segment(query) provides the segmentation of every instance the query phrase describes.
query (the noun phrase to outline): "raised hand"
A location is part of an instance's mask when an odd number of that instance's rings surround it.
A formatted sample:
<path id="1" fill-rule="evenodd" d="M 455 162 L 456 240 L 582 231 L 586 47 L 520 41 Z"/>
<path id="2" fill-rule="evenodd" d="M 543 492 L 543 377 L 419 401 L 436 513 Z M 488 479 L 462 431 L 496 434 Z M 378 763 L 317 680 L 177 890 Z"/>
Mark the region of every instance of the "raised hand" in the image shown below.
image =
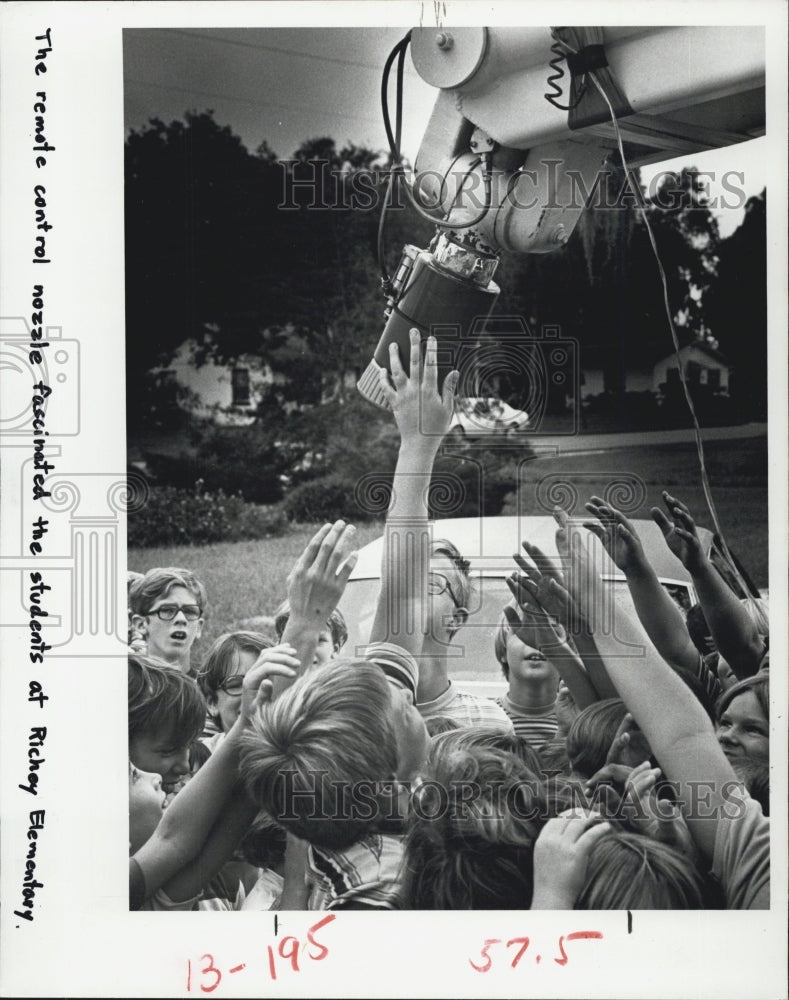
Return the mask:
<path id="1" fill-rule="evenodd" d="M 276 646 L 262 650 L 257 660 L 245 675 L 243 680 L 240 716 L 244 725 L 248 724 L 261 706 L 273 699 L 273 684 L 271 678 L 276 676 L 294 679 L 300 664 L 295 648 L 288 643 L 283 643 Z"/>
<path id="2" fill-rule="evenodd" d="M 517 553 L 512 556 L 521 571 L 521 575 L 517 578 L 520 585 L 526 589 L 535 599 L 538 605 L 568 628 L 574 610 L 572 600 L 566 588 L 563 574 L 537 546 L 525 541 L 521 545 L 532 561 L 527 561 L 523 556 Z"/>
<path id="3" fill-rule="evenodd" d="M 671 519 L 667 518 L 663 511 L 657 507 L 651 508 L 651 516 L 660 528 L 668 546 L 691 574 L 698 571 L 705 559 L 697 533 L 695 523 L 686 505 L 663 490 L 662 497 Z"/>
<path id="4" fill-rule="evenodd" d="M 380 369 L 380 385 L 390 404 L 403 442 L 424 439 L 437 448 L 448 429 L 453 415 L 455 391 L 459 377 L 458 371 L 452 371 L 446 377 L 440 394 L 438 387 L 437 342 L 433 335 L 427 337 L 424 365 L 421 358 L 421 337 L 418 329 L 410 329 L 410 374 L 406 375 L 402 365 L 397 344 L 393 342 L 390 346 L 391 385 L 386 369 Z"/>
<path id="5" fill-rule="evenodd" d="M 599 497 L 593 495 L 585 505 L 585 509 L 595 517 L 595 521 L 583 522 L 583 526 L 595 535 L 599 539 L 605 550 L 616 566 L 625 573 L 642 565 L 645 560 L 643 548 L 631 524 L 623 513 L 607 504 Z"/>
<path id="6" fill-rule="evenodd" d="M 504 614 L 513 631 L 521 642 L 533 648 L 545 652 L 550 659 L 550 652 L 557 653 L 567 645 L 567 634 L 565 628 L 542 607 L 530 590 L 522 583 L 517 575 L 513 574 L 506 581 L 516 603 L 518 610 L 508 605 L 504 607 Z"/>
<path id="7" fill-rule="evenodd" d="M 598 814 L 591 812 L 585 814 L 567 811 L 559 817 L 549 820 L 541 831 L 535 843 L 533 860 L 534 874 L 534 890 L 531 909 L 572 909 L 585 884 L 589 856 L 594 845 L 611 830 L 609 822 L 601 822 Z"/>
<path id="8" fill-rule="evenodd" d="M 294 622 L 319 629 L 324 626 L 328 618 L 339 602 L 358 557 L 355 551 L 346 556 L 346 552 L 353 540 L 356 528 L 339 519 L 332 525 L 327 523 L 314 535 L 293 567 L 287 579 L 287 594 L 291 617 Z"/>

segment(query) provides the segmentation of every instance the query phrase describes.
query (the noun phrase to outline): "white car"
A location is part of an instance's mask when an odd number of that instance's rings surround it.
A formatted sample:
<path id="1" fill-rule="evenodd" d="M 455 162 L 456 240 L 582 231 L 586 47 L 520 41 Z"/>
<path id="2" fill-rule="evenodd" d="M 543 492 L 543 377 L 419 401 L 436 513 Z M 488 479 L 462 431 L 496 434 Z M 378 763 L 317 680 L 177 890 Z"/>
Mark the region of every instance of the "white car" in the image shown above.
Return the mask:
<path id="1" fill-rule="evenodd" d="M 496 397 L 457 397 L 455 404 L 455 410 L 449 431 L 455 431 L 470 437 L 481 435 L 509 433 L 525 430 L 529 424 L 529 416 L 525 411 L 516 409 Z"/>
<path id="2" fill-rule="evenodd" d="M 450 539 L 470 563 L 473 588 L 469 619 L 457 633 L 450 654 L 450 675 L 460 688 L 481 695 L 498 696 L 506 690 L 506 683 L 494 655 L 494 638 L 503 608 L 512 598 L 505 579 L 517 568 L 512 557 L 516 552 L 524 555 L 520 542 L 528 540 L 559 564 L 555 541 L 556 523 L 550 515 L 522 517 L 512 516 L 449 519 L 432 522 L 433 539 Z M 346 655 L 353 655 L 368 641 L 378 597 L 383 546 L 381 537 L 363 547 L 340 604 L 349 632 Z M 661 582 L 679 606 L 685 611 L 698 600 L 691 579 L 683 566 L 669 550 L 658 526 L 651 519 L 632 519 L 633 524 L 647 555 Z M 590 549 L 604 578 L 616 591 L 617 600 L 632 603 L 624 576 L 610 560 L 595 537 L 588 532 Z M 698 534 L 706 550 L 735 592 L 740 594 L 734 578 L 723 562 L 712 531 L 698 527 Z M 760 596 L 738 562 L 738 566 L 754 597 Z"/>

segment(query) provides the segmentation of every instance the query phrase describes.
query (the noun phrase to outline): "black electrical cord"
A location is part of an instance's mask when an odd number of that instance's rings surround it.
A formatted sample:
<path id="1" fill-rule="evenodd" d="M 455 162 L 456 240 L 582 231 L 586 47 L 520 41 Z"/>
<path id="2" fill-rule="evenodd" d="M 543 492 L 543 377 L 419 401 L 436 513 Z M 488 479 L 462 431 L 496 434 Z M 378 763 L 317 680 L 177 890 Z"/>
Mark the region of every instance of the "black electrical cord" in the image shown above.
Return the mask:
<path id="1" fill-rule="evenodd" d="M 387 58 L 382 75 L 381 92 L 382 116 L 390 152 L 390 173 L 378 227 L 377 255 L 383 290 L 390 297 L 393 293 L 392 281 L 385 264 L 385 220 L 395 187 L 402 178 L 402 187 L 410 204 L 420 217 L 438 227 L 457 230 L 471 228 L 483 220 L 490 210 L 492 201 L 492 158 L 490 152 L 482 155 L 484 166 L 483 179 L 485 195 L 483 208 L 473 219 L 462 223 L 449 221 L 449 212 L 440 218 L 425 210 L 417 201 L 409 184 L 405 182 L 404 171 L 400 149 L 401 140 L 403 105 L 403 83 L 405 56 L 411 37 L 410 30 L 394 47 Z M 397 64 L 395 127 L 393 133 L 388 101 L 389 77 L 395 60 Z M 459 187 L 458 192 L 449 211 L 451 212 L 466 182 L 465 177 Z M 468 167 L 467 176 L 481 163 L 478 158 Z M 445 182 L 442 180 L 442 195 Z"/>

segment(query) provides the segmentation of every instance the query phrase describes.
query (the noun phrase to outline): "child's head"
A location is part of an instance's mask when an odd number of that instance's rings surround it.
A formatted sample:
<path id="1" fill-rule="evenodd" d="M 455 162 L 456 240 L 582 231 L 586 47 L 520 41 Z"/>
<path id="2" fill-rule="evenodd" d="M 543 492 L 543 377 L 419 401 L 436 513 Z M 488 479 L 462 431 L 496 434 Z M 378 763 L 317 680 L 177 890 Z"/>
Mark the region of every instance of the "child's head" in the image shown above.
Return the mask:
<path id="1" fill-rule="evenodd" d="M 585 885 L 575 905 L 577 910 L 614 909 L 644 909 L 653 910 L 700 909 L 704 907 L 705 889 L 702 878 L 690 857 L 675 847 L 647 836 L 615 826 L 593 846 L 588 861 Z"/>
<path id="2" fill-rule="evenodd" d="M 337 658 L 348 637 L 347 625 L 341 612 L 335 608 L 330 615 L 324 627 L 319 634 L 318 643 L 312 665 L 320 665 Z M 278 608 L 275 613 L 274 625 L 279 643 L 281 640 L 290 616 L 290 608 L 286 599 Z"/>
<path id="3" fill-rule="evenodd" d="M 405 906 L 416 909 L 529 909 L 533 888 L 533 844 L 547 815 L 540 783 L 525 763 L 513 753 L 490 746 L 468 745 L 459 731 L 446 733 L 434 740 L 422 783 L 414 790 L 406 840 Z"/>
<path id="4" fill-rule="evenodd" d="M 148 654 L 188 669 L 189 656 L 193 643 L 201 635 L 206 599 L 205 587 L 189 570 L 173 567 L 152 569 L 132 585 L 129 594 L 129 604 L 132 615 L 132 625 L 146 641 Z"/>
<path id="5" fill-rule="evenodd" d="M 570 728 L 566 741 L 567 754 L 574 774 L 586 779 L 590 778 L 605 765 L 607 756 L 620 724 L 626 713 L 626 707 L 622 699 L 606 699 L 592 704 L 580 712 Z M 630 749 L 635 755 L 634 764 L 645 760 L 651 754 L 641 731 L 630 732 Z"/>
<path id="6" fill-rule="evenodd" d="M 462 557 L 455 545 L 446 539 L 435 539 L 432 544 L 427 598 L 428 620 L 426 624 L 426 634 L 440 640 L 449 641 L 466 619 L 471 599 L 471 584 L 468 561 Z"/>
<path id="7" fill-rule="evenodd" d="M 250 796 L 277 824 L 315 845 L 337 850 L 350 847 L 373 829 L 381 819 L 376 783 L 396 780 L 400 764 L 400 740 L 409 738 L 406 732 L 398 733 L 397 713 L 401 711 L 399 693 L 379 668 L 364 660 L 341 659 L 327 663 L 320 671 L 310 671 L 285 690 L 276 700 L 263 706 L 253 721 L 254 731 L 246 733 L 239 768 Z"/>
<path id="8" fill-rule="evenodd" d="M 203 729 L 206 709 L 205 701 L 196 683 L 177 669 L 150 657 L 135 654 L 128 657 L 128 725 L 130 761 L 139 769 L 161 775 L 166 791 L 189 772 L 189 747 Z"/>
<path id="9" fill-rule="evenodd" d="M 160 774 L 142 771 L 129 761 L 129 829 L 130 855 L 134 854 L 152 835 L 160 819 L 165 806 L 166 794 L 162 787 L 162 780 Z"/>
<path id="10" fill-rule="evenodd" d="M 494 651 L 506 681 L 530 684 L 550 682 L 551 690 L 557 690 L 559 681 L 559 675 L 555 667 L 550 663 L 542 652 L 522 642 L 514 632 L 505 615 L 502 613 L 494 640 Z"/>
<path id="11" fill-rule="evenodd" d="M 243 679 L 248 670 L 253 666 L 262 651 L 273 646 L 273 641 L 260 633 L 243 631 L 222 634 L 213 644 L 197 677 L 198 684 L 206 698 L 208 710 L 221 730 L 226 732 L 231 729 L 240 712 Z"/>
<path id="12" fill-rule="evenodd" d="M 769 758 L 769 673 L 760 673 L 735 684 L 723 693 L 716 706 L 717 722 L 717 737 L 725 755 L 731 760 L 741 757 Z"/>

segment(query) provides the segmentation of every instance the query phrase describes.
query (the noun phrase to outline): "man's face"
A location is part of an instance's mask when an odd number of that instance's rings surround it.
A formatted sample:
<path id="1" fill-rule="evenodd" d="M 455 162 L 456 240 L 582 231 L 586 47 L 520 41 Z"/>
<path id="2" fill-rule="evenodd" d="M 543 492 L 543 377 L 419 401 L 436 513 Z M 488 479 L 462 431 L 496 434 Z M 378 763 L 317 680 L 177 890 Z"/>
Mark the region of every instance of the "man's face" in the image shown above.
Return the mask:
<path id="1" fill-rule="evenodd" d="M 186 588 L 180 585 L 174 587 L 164 596 L 157 598 L 146 616 L 135 615 L 132 620 L 135 626 L 142 634 L 146 642 L 148 655 L 159 658 L 169 663 L 182 663 L 187 660 L 193 643 L 201 634 L 203 622 L 202 611 L 194 594 Z M 161 610 L 167 618 L 174 616 L 168 620 L 163 620 L 157 612 Z M 198 616 L 194 617 L 196 607 Z"/>

